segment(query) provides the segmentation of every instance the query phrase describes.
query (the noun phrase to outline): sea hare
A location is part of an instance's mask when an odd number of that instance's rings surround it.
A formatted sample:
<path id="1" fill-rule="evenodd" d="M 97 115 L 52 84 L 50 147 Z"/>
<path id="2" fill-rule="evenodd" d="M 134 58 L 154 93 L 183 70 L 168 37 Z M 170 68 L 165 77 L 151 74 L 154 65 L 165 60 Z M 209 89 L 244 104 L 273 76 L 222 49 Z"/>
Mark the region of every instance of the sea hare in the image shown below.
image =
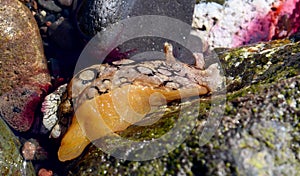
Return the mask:
<path id="1" fill-rule="evenodd" d="M 108 135 L 116 135 L 116 132 L 122 131 L 131 125 L 143 119 L 148 113 L 169 102 L 187 97 L 204 95 L 217 90 L 221 87 L 223 80 L 217 63 L 212 64 L 206 69 L 204 69 L 204 61 L 202 55 L 198 53 L 193 53 L 196 60 L 195 66 L 191 66 L 177 61 L 173 54 L 172 45 L 165 43 L 165 60 L 146 61 L 137 63 L 131 60 L 123 60 L 115 62 L 110 65 L 106 64 L 95 65 L 85 69 L 76 75 L 68 85 L 67 90 L 63 96 L 68 97 L 59 106 L 59 112 L 70 112 L 65 110 L 69 104 L 73 104 L 72 112 L 74 111 L 71 125 L 68 129 L 62 140 L 58 153 L 59 160 L 63 161 L 70 160 L 80 155 L 86 146 L 92 141 Z M 43 104 L 51 104 L 48 101 Z"/>
<path id="2" fill-rule="evenodd" d="M 38 28 L 33 16 L 26 6 L 17 0 L 1 0 L 0 3 L 0 94 L 1 98 L 0 107 L 0 117 L 4 119 L 8 124 L 16 130 L 21 132 L 29 130 L 34 120 L 34 115 L 38 105 L 50 86 L 50 77 L 47 68 L 47 63 L 43 51 L 42 43 Z"/>

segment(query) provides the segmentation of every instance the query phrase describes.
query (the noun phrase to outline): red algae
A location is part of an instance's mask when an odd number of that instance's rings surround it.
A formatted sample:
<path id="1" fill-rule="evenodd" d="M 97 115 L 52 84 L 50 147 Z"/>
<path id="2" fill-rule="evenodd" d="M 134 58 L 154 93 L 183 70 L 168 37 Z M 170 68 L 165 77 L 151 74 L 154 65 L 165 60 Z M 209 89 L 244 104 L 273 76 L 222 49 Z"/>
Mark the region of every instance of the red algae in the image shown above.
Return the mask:
<path id="1" fill-rule="evenodd" d="M 232 48 L 261 41 L 268 41 L 274 39 L 279 39 L 289 37 L 298 31 L 299 31 L 300 21 L 299 17 L 300 11 L 300 4 L 299 0 L 255 0 L 251 1 L 243 0 L 227 0 L 223 6 L 215 3 L 201 3 L 196 5 L 193 24 L 194 29 L 193 33 L 208 43 L 211 48 L 222 47 Z"/>
<path id="2" fill-rule="evenodd" d="M 299 13 L 299 7 L 296 7 L 297 5 L 299 6 L 299 0 L 282 0 L 272 4 L 270 10 L 266 16 L 258 16 L 253 19 L 249 25 L 247 30 L 242 37 L 238 36 L 234 36 L 234 40 L 233 42 L 235 47 L 246 44 L 249 44 L 261 41 L 268 41 L 274 39 L 279 39 L 283 38 L 288 37 L 297 31 L 300 25 L 297 22 L 297 13 Z M 299 18 L 298 21 L 299 23 Z"/>

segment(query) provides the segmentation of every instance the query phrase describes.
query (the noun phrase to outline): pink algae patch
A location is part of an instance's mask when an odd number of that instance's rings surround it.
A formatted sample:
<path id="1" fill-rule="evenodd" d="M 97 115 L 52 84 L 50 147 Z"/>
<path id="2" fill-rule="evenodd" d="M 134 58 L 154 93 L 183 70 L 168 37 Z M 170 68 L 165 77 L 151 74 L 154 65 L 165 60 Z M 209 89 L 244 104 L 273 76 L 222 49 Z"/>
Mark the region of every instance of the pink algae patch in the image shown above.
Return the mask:
<path id="1" fill-rule="evenodd" d="M 252 19 L 248 25 L 244 30 L 243 28 L 239 31 L 233 36 L 233 47 L 235 47 L 243 45 L 257 42 L 262 41 L 267 41 L 273 39 L 277 39 L 291 36 L 293 34 L 299 30 L 299 26 L 300 18 L 299 20 L 300 0 L 283 0 L 272 4 L 272 6 L 267 14 L 268 15 L 262 15 L 258 13 L 256 17 Z"/>

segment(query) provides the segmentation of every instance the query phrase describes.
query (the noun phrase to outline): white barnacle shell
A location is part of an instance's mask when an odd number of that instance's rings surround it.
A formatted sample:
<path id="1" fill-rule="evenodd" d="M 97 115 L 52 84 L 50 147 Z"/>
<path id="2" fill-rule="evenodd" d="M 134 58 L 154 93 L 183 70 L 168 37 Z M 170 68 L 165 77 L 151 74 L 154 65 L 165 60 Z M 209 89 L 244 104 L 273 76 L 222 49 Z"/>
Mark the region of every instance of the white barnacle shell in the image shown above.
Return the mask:
<path id="1" fill-rule="evenodd" d="M 61 97 L 64 92 L 65 92 L 66 88 L 67 85 L 65 84 L 61 86 L 56 90 L 56 91 L 46 96 L 42 105 L 41 111 L 43 112 L 43 125 L 50 131 L 57 122 L 58 119 L 57 114 L 58 107 L 61 102 Z"/>
<path id="2" fill-rule="evenodd" d="M 61 134 L 61 129 L 59 124 L 56 124 L 51 131 L 49 138 L 58 138 Z"/>

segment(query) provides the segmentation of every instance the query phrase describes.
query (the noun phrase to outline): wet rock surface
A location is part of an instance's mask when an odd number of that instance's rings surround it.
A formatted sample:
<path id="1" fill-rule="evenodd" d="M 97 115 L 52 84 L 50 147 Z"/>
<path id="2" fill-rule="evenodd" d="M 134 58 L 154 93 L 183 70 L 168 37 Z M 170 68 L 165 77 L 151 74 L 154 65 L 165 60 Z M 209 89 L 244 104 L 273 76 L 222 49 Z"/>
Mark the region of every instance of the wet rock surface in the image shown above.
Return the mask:
<path id="1" fill-rule="evenodd" d="M 238 48 L 218 53 L 227 76 L 227 100 L 225 106 L 225 113 L 212 139 L 200 147 L 203 124 L 207 122 L 209 103 L 202 102 L 200 106 L 192 102 L 188 113 L 183 115 L 186 121 L 199 107 L 200 113 L 196 122 L 197 126 L 182 145 L 167 155 L 154 160 L 139 162 L 119 160 L 106 154 L 92 144 L 81 157 L 70 162 L 66 162 L 70 175 L 77 173 L 81 175 L 98 174 L 132 174 L 141 175 L 148 174 L 171 175 L 175 174 L 208 175 L 243 175 L 247 174 L 254 175 L 282 175 L 286 174 L 299 175 L 300 170 L 299 153 L 300 149 L 299 140 L 299 133 L 300 93 L 299 86 L 300 80 L 299 43 L 291 43 L 287 39 Z M 178 103 L 167 107 L 165 116 L 155 124 L 147 127 L 133 126 L 120 133 L 123 138 L 135 140 L 145 140 L 160 136 L 169 130 L 176 121 L 176 113 L 178 113 Z M 127 144 L 113 138 L 107 138 L 109 147 L 115 148 L 118 153 L 118 147 L 126 146 Z M 175 137 L 180 138 L 181 134 Z"/>
<path id="2" fill-rule="evenodd" d="M 5 0 L 0 2 L 0 33 L 1 37 L 0 54 L 1 56 L 0 61 L 1 65 L 0 70 L 0 94 L 2 100 L 0 104 L 0 116 L 8 122 L 11 127 L 18 131 L 26 131 L 30 128 L 34 118 L 34 115 L 39 103 L 45 95 L 50 85 L 50 77 L 48 72 L 46 60 L 43 52 L 42 41 L 35 21 L 29 10 L 17 0 Z"/>
<path id="3" fill-rule="evenodd" d="M 129 51 L 128 56 L 130 57 L 145 52 L 160 51 L 159 46 L 166 41 L 172 42 L 172 44 L 177 52 L 176 56 L 180 61 L 191 56 L 185 47 L 180 44 L 185 43 L 186 43 L 185 39 L 189 37 L 190 31 L 190 25 L 192 22 L 192 15 L 194 11 L 195 2 L 188 0 L 178 1 L 174 0 L 168 1 L 156 1 L 154 4 L 152 0 L 121 0 L 94 0 L 90 1 L 84 1 L 78 8 L 78 13 L 75 15 L 78 22 L 78 27 L 82 35 L 88 38 L 94 37 L 97 33 L 101 33 L 105 29 L 115 23 L 124 20 L 123 22 L 126 23 L 128 18 L 136 17 L 136 24 L 142 24 L 131 29 L 123 34 L 119 31 L 115 31 L 121 33 L 110 40 L 106 42 L 113 46 L 121 35 L 128 35 L 129 31 L 136 31 L 137 32 L 145 30 L 144 34 L 138 37 L 134 37 L 130 40 L 123 43 L 118 43 L 117 45 L 120 53 L 125 53 Z M 147 34 L 147 30 L 151 31 L 152 29 L 140 29 L 150 21 L 142 16 L 155 15 L 156 18 L 150 23 L 155 23 L 158 31 L 164 31 L 168 29 L 166 32 L 171 38 L 158 37 Z M 110 62 L 117 60 L 122 59 L 122 56 L 113 53 L 107 57 L 107 61 Z M 172 41 L 175 37 L 179 41 L 174 42 Z M 178 39 L 178 33 L 182 38 Z M 166 19 L 167 16 L 170 19 Z"/>
<path id="4" fill-rule="evenodd" d="M 79 25 L 82 30 L 86 35 L 90 36 L 94 36 L 96 33 L 101 31 L 108 26 L 108 25 L 127 18 L 129 17 L 147 15 L 155 15 L 166 16 L 180 20 L 186 23 L 191 24 L 192 20 L 193 9 L 195 2 L 191 1 L 177 1 L 173 0 L 169 1 L 157 1 L 154 3 L 150 0 L 136 0 L 132 1 L 128 0 L 124 1 L 118 0 L 112 0 L 108 1 L 100 0 L 95 0 L 91 1 L 84 3 L 79 7 L 78 18 Z"/>
<path id="5" fill-rule="evenodd" d="M 3 175 L 14 175 L 19 176 L 26 175 L 33 176 L 35 175 L 35 171 L 31 162 L 29 161 L 25 161 L 21 155 L 20 153 L 20 149 L 21 145 L 19 141 L 10 129 L 2 119 L 0 119 L 0 164 L 0 174 Z"/>

